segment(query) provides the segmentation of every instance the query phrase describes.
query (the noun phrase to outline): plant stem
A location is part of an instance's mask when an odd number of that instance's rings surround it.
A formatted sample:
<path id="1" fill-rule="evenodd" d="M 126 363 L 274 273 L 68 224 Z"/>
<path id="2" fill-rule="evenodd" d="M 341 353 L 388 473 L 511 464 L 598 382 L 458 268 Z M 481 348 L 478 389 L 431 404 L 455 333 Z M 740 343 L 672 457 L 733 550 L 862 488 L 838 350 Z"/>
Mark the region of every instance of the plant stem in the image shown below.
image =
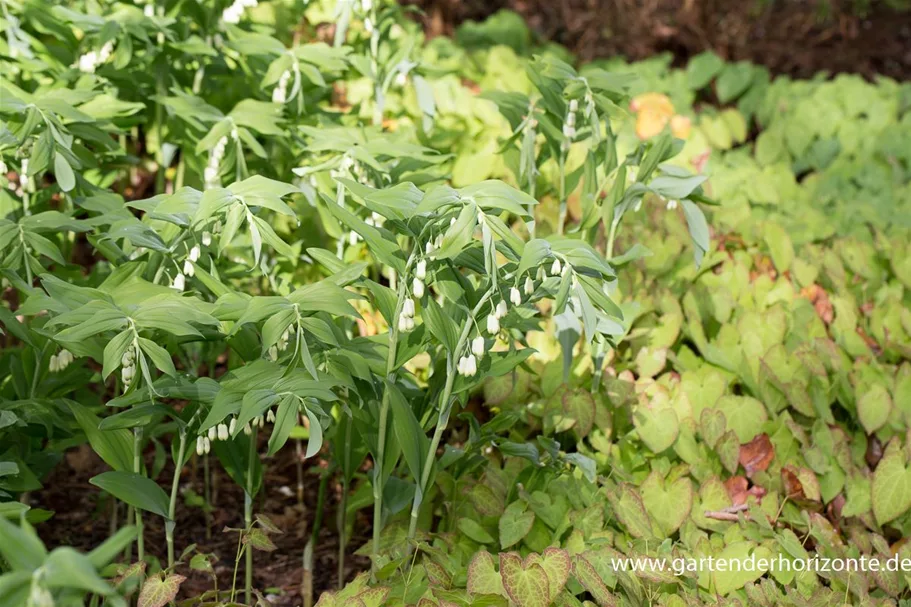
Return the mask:
<path id="1" fill-rule="evenodd" d="M 565 188 L 566 184 L 565 166 L 566 152 L 561 150 L 559 157 L 559 171 L 560 175 L 559 190 L 559 211 L 557 231 L 559 235 L 563 235 L 567 211 L 567 204 Z"/>
<path id="2" fill-rule="evenodd" d="M 382 516 L 383 468 L 390 401 L 390 392 L 384 387 L 380 410 L 378 436 L 377 457 L 374 463 L 373 488 L 374 500 L 373 526 L 371 560 L 371 579 L 375 581 L 376 565 L 379 552 L 379 544 L 382 527 Z M 406 276 L 414 256 L 413 251 L 404 273 L 399 282 L 396 305 L 391 324 L 386 365 L 385 381 L 392 381 L 394 375 L 397 344 L 399 333 L 397 320 L 401 313 L 406 293 L 407 280 Z"/>
<path id="3" fill-rule="evenodd" d="M 342 488 L 341 499 L 337 516 L 337 523 L 339 539 L 338 556 L 338 588 L 342 589 L 344 581 L 345 558 L 347 545 L 347 505 L 349 486 L 349 479 L 348 472 L 350 468 L 350 456 L 351 434 L 353 422 L 350 418 L 346 426 L 344 449 L 344 460 L 342 468 Z"/>
<path id="4" fill-rule="evenodd" d="M 253 492 L 254 491 L 253 480 L 254 463 L 257 457 L 256 441 L 257 437 L 257 429 L 254 428 L 252 433 L 249 438 L 250 439 L 248 455 L 247 484 L 244 503 L 245 513 L 245 526 L 248 532 L 252 527 L 252 514 Z M 248 548 L 246 551 L 245 582 L 245 599 L 247 604 L 251 604 L 252 594 L 253 551 Z"/>
<path id="5" fill-rule="evenodd" d="M 134 511 L 137 530 L 137 557 L 139 563 L 144 562 L 144 533 L 142 511 L 135 507 Z M 134 431 L 133 456 L 134 456 L 133 467 L 134 474 L 141 474 L 141 447 L 143 432 L 142 427 L 136 427 Z M 140 571 L 140 578 L 143 576 Z"/>
<path id="6" fill-rule="evenodd" d="M 612 220 L 607 243 L 606 253 L 606 257 L 609 261 L 613 256 L 613 250 L 617 227 L 618 227 L 619 221 L 615 220 Z"/>
<path id="7" fill-rule="evenodd" d="M 174 549 L 174 530 L 176 526 L 176 504 L 179 485 L 179 481 L 185 455 L 187 439 L 187 431 L 185 427 L 180 432 L 178 455 L 175 465 L 174 476 L 172 482 L 169 505 L 169 519 L 165 523 L 167 548 L 168 554 L 168 567 L 173 568 L 175 562 Z"/>
<path id="8" fill-rule="evenodd" d="M 452 407 L 451 394 L 456 374 L 456 361 L 467 343 L 473 320 L 493 294 L 493 290 L 488 290 L 475 306 L 465 324 L 454 351 L 449 356 L 446 380 L 440 401 L 440 411 L 432 440 L 422 469 L 420 481 L 413 502 L 409 526 L 408 539 L 413 539 L 416 533 L 419 511 L 427 486 L 442 436 L 447 426 Z"/>
<path id="9" fill-rule="evenodd" d="M 155 107 L 155 123 L 157 144 L 156 157 L 156 161 L 158 168 L 156 175 L 156 194 L 160 194 L 164 193 L 165 187 L 166 168 L 165 166 L 163 133 L 164 111 L 162 103 L 158 102 Z M 156 94 L 163 97 L 166 93 L 163 71 L 165 67 L 161 66 L 158 70 L 156 77 Z"/>
<path id="10" fill-rule="evenodd" d="M 204 476 L 204 499 L 205 501 L 204 516 L 206 528 L 206 538 L 211 540 L 211 514 L 210 512 L 211 504 L 210 466 L 208 453 L 203 456 Z"/>

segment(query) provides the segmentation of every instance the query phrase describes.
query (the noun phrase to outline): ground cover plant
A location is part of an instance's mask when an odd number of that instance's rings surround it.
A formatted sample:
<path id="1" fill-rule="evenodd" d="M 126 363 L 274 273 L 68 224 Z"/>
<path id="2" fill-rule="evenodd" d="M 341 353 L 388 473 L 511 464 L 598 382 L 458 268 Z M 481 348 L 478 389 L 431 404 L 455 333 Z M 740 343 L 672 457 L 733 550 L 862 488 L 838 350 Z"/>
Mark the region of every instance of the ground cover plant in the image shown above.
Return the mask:
<path id="1" fill-rule="evenodd" d="M 0 116 L 3 349 L 0 353 L 0 605 L 333 604 L 518 605 L 902 604 L 911 579 L 900 571 L 622 571 L 615 558 L 910 558 L 911 475 L 908 471 L 911 376 L 907 210 L 911 205 L 911 88 L 892 81 L 773 79 L 760 67 L 700 55 L 681 71 L 662 58 L 630 65 L 618 59 L 579 65 L 560 47 L 532 48 L 527 30 L 508 15 L 428 43 L 400 7 L 382 2 L 106 4 L 5 1 Z M 85 445 L 103 463 L 90 480 L 95 513 L 111 536 L 81 549 L 42 543 L 37 535 L 66 515 L 41 503 L 47 479 Z M 312 515 L 293 548 L 303 576 L 255 584 L 291 530 L 261 508 L 271 491 L 269 467 L 292 451 L 299 489 L 280 498 Z M 229 550 L 210 552 L 181 526 L 180 509 L 199 508 L 208 533 L 225 533 Z M 235 512 L 217 511 L 220 474 L 240 490 Z M 329 568 L 313 559 L 328 528 L 339 552 Z M 319 489 L 305 496 L 305 478 L 317 474 Z M 352 550 L 367 560 L 351 576 Z M 323 514 L 335 492 L 335 517 Z"/>

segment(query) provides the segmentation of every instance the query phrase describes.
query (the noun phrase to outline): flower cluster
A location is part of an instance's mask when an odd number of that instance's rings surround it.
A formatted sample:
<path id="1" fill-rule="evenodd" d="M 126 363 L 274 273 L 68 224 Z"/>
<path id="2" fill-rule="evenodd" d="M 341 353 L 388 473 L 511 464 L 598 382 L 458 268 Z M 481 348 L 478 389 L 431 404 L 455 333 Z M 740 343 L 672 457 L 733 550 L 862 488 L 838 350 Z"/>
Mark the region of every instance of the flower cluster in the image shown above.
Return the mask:
<path id="1" fill-rule="evenodd" d="M 285 103 L 287 99 L 287 89 L 291 76 L 290 70 L 285 70 L 282 74 L 277 85 L 273 90 L 272 95 L 272 102 L 277 103 Z"/>
<path id="2" fill-rule="evenodd" d="M 192 277 L 195 273 L 194 262 L 198 261 L 201 251 L 199 245 L 194 245 L 190 250 L 187 258 L 184 262 L 183 269 L 183 274 Z"/>
<path id="3" fill-rule="evenodd" d="M 97 66 L 106 62 L 110 57 L 113 51 L 113 43 L 108 40 L 99 51 L 91 51 L 79 57 L 77 64 L 80 71 L 86 73 L 94 73 Z"/>
<path id="4" fill-rule="evenodd" d="M 567 140 L 566 144 L 575 137 L 576 133 L 575 124 L 576 126 L 576 112 L 578 109 L 578 102 L 575 98 L 569 101 L 569 107 L 563 125 L 563 135 Z"/>
<path id="5" fill-rule="evenodd" d="M 402 307 L 401 315 L 398 320 L 398 329 L 402 332 L 408 332 L 414 329 L 415 325 L 414 317 L 415 313 L 415 303 L 413 299 L 409 297 L 404 300 Z"/>
<path id="6" fill-rule="evenodd" d="M 227 137 L 223 136 L 218 141 L 210 153 L 208 164 L 204 171 L 204 176 L 205 184 L 207 188 L 219 186 L 218 175 L 220 165 L 225 153 L 228 141 Z"/>
<path id="7" fill-rule="evenodd" d="M 245 9 L 256 7 L 258 3 L 257 0 L 236 0 L 227 8 L 223 10 L 222 19 L 225 23 L 234 24 L 238 24 Z"/>
<path id="8" fill-rule="evenodd" d="M 211 442 L 218 441 L 227 441 L 237 432 L 237 417 L 232 417 L 227 423 L 223 422 L 209 428 L 206 435 L 197 438 L 197 454 L 201 455 L 209 452 Z M 275 423 L 275 414 L 270 408 L 265 415 L 259 415 L 243 426 L 243 433 L 248 436 L 252 435 L 253 428 L 263 428 L 266 422 Z"/>
<path id="9" fill-rule="evenodd" d="M 268 352 L 270 360 L 277 361 L 279 354 L 287 349 L 290 338 L 290 328 L 284 331 L 278 342 L 270 347 Z"/>
<path id="10" fill-rule="evenodd" d="M 135 354 L 134 349 L 131 347 L 122 354 L 121 363 L 122 367 L 121 374 L 121 379 L 124 386 L 124 391 L 126 391 L 132 383 L 135 376 L 135 367 L 134 363 L 135 359 Z"/>
<path id="11" fill-rule="evenodd" d="M 72 353 L 65 349 L 57 354 L 51 356 L 49 363 L 49 371 L 54 372 L 63 371 L 74 359 Z"/>

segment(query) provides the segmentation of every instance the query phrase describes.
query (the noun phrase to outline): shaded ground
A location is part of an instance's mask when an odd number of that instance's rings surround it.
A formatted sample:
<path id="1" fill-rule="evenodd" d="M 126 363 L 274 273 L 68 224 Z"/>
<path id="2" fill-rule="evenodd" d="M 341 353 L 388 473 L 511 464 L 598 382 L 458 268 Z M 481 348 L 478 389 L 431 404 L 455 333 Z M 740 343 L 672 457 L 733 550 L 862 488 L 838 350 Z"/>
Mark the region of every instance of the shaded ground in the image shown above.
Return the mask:
<path id="1" fill-rule="evenodd" d="M 302 578 L 302 552 L 311 532 L 309 526 L 315 518 L 319 481 L 311 459 L 305 466 L 304 506 L 297 505 L 295 452 L 289 447 L 270 460 L 265 470 L 264 489 L 254 504 L 254 513 L 264 513 L 286 532 L 282 535 L 272 536 L 278 549 L 273 553 L 255 552 L 254 587 L 262 590 L 279 588 L 271 598 L 276 606 L 289 607 L 303 604 L 300 589 Z M 111 513 L 109 500 L 100 500 L 101 492 L 88 482 L 91 477 L 108 469 L 86 444 L 69 452 L 46 481 L 44 489 L 31 495 L 33 505 L 57 511 L 53 518 L 37 526 L 38 532 L 49 548 L 67 544 L 86 552 L 100 543 L 110 534 Z M 207 538 L 204 512 L 200 508 L 187 506 L 185 498 L 178 501 L 175 543 L 177 555 L 194 540 L 201 552 L 218 554 L 219 560 L 215 566 L 220 588 L 230 588 L 237 541 L 236 534 L 222 533 L 223 527 L 243 527 L 243 492 L 218 466 L 214 457 L 212 469 L 215 509 L 212 515 L 211 536 Z M 314 553 L 313 573 L 314 603 L 322 591 L 337 587 L 338 537 L 334 527 L 340 487 L 330 481 L 327 487 L 321 532 Z M 369 521 L 357 521 L 346 559 L 346 579 L 369 567 L 369 559 L 350 554 L 368 540 Z M 165 561 L 166 550 L 164 526 L 160 517 L 145 515 L 145 547 L 147 553 Z M 211 589 L 211 579 L 182 565 L 177 572 L 188 577 L 178 598 L 187 598 Z M 201 463 L 195 471 L 191 462 L 185 469 L 180 485 L 183 496 L 190 490 L 203 494 L 203 471 Z M 172 471 L 169 465 L 157 479 L 163 487 L 170 487 Z M 243 567 L 241 563 L 237 582 L 242 586 Z M 147 464 L 151 464 L 151 452 L 146 452 Z"/>
<path id="2" fill-rule="evenodd" d="M 524 17 L 534 33 L 542 39 L 559 42 L 583 60 L 620 55 L 636 60 L 671 51 L 679 64 L 704 50 L 713 50 L 727 60 L 748 60 L 767 67 L 774 73 L 806 78 L 820 71 L 859 73 L 870 78 L 878 74 L 900 79 L 911 79 L 911 10 L 900 11 L 888 7 L 886 2 L 874 2 L 866 15 L 858 15 L 856 2 L 839 0 L 429 0 L 404 0 L 425 10 L 423 20 L 430 35 L 451 34 L 456 26 L 468 19 L 481 20 L 503 8 L 513 9 Z"/>

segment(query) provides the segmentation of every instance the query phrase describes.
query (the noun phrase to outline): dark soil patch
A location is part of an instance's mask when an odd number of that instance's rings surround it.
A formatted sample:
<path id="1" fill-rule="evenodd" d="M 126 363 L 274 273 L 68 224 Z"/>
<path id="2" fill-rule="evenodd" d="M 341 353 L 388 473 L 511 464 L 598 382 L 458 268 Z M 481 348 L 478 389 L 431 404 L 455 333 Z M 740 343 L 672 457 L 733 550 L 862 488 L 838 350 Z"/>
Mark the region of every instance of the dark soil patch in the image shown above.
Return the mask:
<path id="1" fill-rule="evenodd" d="M 288 447 L 266 463 L 263 489 L 254 504 L 254 513 L 264 514 L 286 532 L 272 537 L 278 549 L 272 553 L 254 552 L 254 587 L 264 591 L 269 588 L 281 589 L 269 597 L 275 606 L 290 607 L 304 604 L 300 591 L 303 571 L 302 552 L 311 533 L 317 507 L 320 461 L 309 460 L 305 463 L 303 508 L 298 505 L 296 496 L 297 476 L 294 449 Z M 88 480 L 109 468 L 86 445 L 69 452 L 46 480 L 44 489 L 30 495 L 30 504 L 57 512 L 53 518 L 37 526 L 37 531 L 49 548 L 70 545 L 84 552 L 94 548 L 108 537 L 111 531 L 111 504 Z M 211 530 L 208 539 L 204 511 L 197 507 L 188 507 L 184 499 L 178 500 L 175 545 L 177 554 L 193 542 L 200 552 L 217 554 L 219 560 L 215 566 L 220 589 L 230 588 L 237 542 L 236 533 L 222 533 L 223 527 L 243 527 L 243 491 L 220 468 L 216 459 L 212 458 L 212 484 L 215 490 Z M 313 573 L 314 604 L 322 592 L 337 587 L 338 539 L 335 523 L 341 488 L 334 478 L 328 483 L 318 544 L 314 548 Z M 371 526 L 365 515 L 356 522 L 347 550 L 345 578 L 350 581 L 357 572 L 369 569 L 369 559 L 351 554 L 367 541 Z M 146 514 L 145 518 L 145 552 L 165 562 L 166 550 L 164 525 L 161 518 Z M 177 572 L 188 577 L 178 597 L 189 598 L 211 589 L 211 579 L 183 564 Z M 202 462 L 194 468 L 192 461 L 184 470 L 180 486 L 182 494 L 189 489 L 202 496 L 204 488 Z M 156 480 L 169 490 L 173 472 L 169 464 Z M 242 587 L 244 573 L 242 562 L 238 572 L 238 585 Z M 147 452 L 147 465 L 151 465 L 151 452 Z M 123 523 L 124 511 L 121 507 L 119 518 Z"/>
<path id="2" fill-rule="evenodd" d="M 727 60 L 748 60 L 767 67 L 774 73 L 806 78 L 821 71 L 858 73 L 870 78 L 878 74 L 904 80 L 911 79 L 911 10 L 895 10 L 884 2 L 873 2 L 866 15 L 858 14 L 858 3 L 848 0 L 527 0 L 405 0 L 425 11 L 423 21 L 430 35 L 451 34 L 458 25 L 467 20 L 481 20 L 503 8 L 512 9 L 524 17 L 534 33 L 541 39 L 559 42 L 583 60 L 620 55 L 633 60 L 643 59 L 664 52 L 672 52 L 678 65 L 706 50 L 713 50 Z"/>

